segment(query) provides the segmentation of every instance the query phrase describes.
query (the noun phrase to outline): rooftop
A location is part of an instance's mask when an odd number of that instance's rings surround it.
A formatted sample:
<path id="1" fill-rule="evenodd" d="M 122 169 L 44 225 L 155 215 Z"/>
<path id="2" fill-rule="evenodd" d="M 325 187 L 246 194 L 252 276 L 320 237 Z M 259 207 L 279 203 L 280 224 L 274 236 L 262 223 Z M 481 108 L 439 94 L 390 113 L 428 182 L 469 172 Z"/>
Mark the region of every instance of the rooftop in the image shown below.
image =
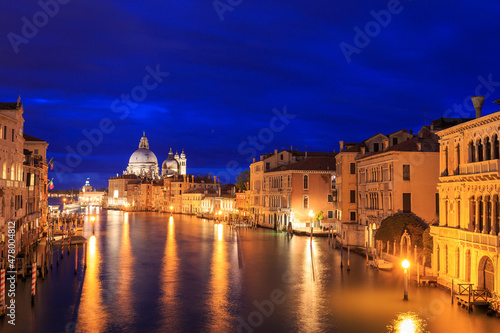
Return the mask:
<path id="1" fill-rule="evenodd" d="M 295 163 L 290 164 L 277 167 L 266 172 L 282 171 L 293 170 L 302 170 L 307 171 L 305 170 L 316 171 L 335 171 L 336 167 L 336 163 L 335 156 L 337 154 L 332 154 L 332 157 L 328 156 L 327 157 L 323 156 L 314 156 L 308 157 L 302 160 Z"/>

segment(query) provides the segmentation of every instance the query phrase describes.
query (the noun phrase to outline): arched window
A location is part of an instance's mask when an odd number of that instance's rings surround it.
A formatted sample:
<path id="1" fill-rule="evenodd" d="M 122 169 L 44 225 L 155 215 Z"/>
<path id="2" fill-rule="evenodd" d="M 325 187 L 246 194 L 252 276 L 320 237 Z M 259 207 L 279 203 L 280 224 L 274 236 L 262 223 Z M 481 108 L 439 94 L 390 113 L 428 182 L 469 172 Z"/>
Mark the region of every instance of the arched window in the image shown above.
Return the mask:
<path id="1" fill-rule="evenodd" d="M 303 178 L 303 189 L 305 190 L 309 189 L 309 182 L 308 175 L 304 175 Z"/>
<path id="2" fill-rule="evenodd" d="M 309 209 L 309 197 L 306 195 L 304 195 L 303 200 L 303 208 L 305 209 Z"/>

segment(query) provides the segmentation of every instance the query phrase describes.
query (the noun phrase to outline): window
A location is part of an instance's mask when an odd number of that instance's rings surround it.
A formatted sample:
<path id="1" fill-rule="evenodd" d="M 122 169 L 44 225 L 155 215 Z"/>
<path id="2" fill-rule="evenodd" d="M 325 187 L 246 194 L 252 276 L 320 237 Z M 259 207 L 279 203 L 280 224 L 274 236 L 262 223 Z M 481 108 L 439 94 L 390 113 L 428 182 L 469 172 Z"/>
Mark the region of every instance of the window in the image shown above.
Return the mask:
<path id="1" fill-rule="evenodd" d="M 355 190 L 350 190 L 350 203 L 355 203 L 356 201 L 356 197 Z"/>
<path id="2" fill-rule="evenodd" d="M 266 170 L 269 170 L 270 168 L 270 163 L 266 163 Z"/>
<path id="3" fill-rule="evenodd" d="M 404 213 L 408 213 L 411 212 L 411 193 L 403 193 L 403 211 Z"/>
<path id="4" fill-rule="evenodd" d="M 309 209 L 309 199 L 307 195 L 306 194 L 303 198 L 303 208 L 305 209 Z"/>
<path id="5" fill-rule="evenodd" d="M 283 160 L 283 154 L 280 154 L 280 160 Z"/>
<path id="6" fill-rule="evenodd" d="M 34 149 L 34 154 L 37 155 L 39 154 L 39 150 L 38 149 Z"/>
<path id="7" fill-rule="evenodd" d="M 4 140 L 6 140 L 7 136 L 7 126 L 4 126 L 3 137 Z"/>
<path id="8" fill-rule="evenodd" d="M 396 138 L 393 138 L 393 145 L 397 145 L 398 143 L 398 138 L 394 137 Z"/>
<path id="9" fill-rule="evenodd" d="M 333 211 L 328 211 L 328 219 L 333 219 Z"/>
<path id="10" fill-rule="evenodd" d="M 328 196 L 328 202 L 333 202 L 333 197 L 330 193 Z"/>
<path id="11" fill-rule="evenodd" d="M 410 180 L 410 165 L 403 165 L 403 180 Z"/>
<path id="12" fill-rule="evenodd" d="M 436 215 L 440 216 L 439 215 L 439 193 L 436 193 L 435 196 L 435 207 Z"/>
<path id="13" fill-rule="evenodd" d="M 15 131 L 13 128 L 11 133 L 12 137 L 12 142 L 14 142 L 15 132 Z"/>
<path id="14" fill-rule="evenodd" d="M 303 178 L 303 188 L 304 190 L 308 190 L 309 188 L 308 175 L 304 175 Z"/>
<path id="15" fill-rule="evenodd" d="M 350 220 L 352 221 L 356 221 L 356 212 L 352 211 L 351 213 L 350 211 Z"/>
<path id="16" fill-rule="evenodd" d="M 379 143 L 374 143 L 374 152 L 378 152 L 379 150 Z"/>
<path id="17" fill-rule="evenodd" d="M 350 163 L 350 174 L 355 174 L 356 172 L 356 167 L 355 163 Z"/>

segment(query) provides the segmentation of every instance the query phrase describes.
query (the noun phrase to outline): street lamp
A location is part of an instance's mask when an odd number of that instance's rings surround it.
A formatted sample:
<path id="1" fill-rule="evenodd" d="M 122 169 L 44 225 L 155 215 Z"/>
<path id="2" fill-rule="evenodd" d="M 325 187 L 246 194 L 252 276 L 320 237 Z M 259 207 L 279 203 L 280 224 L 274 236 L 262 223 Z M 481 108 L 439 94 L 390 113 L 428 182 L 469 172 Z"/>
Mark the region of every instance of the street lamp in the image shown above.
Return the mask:
<path id="1" fill-rule="evenodd" d="M 92 223 L 92 231 L 94 235 L 94 233 L 95 229 L 94 231 L 95 219 L 96 219 L 95 216 L 91 216 L 90 219 Z"/>
<path id="2" fill-rule="evenodd" d="M 172 204 L 169 208 L 170 208 L 170 212 L 172 216 L 173 210 L 174 206 L 173 208 Z"/>
<path id="3" fill-rule="evenodd" d="M 402 265 L 404 269 L 404 296 L 403 300 L 408 300 L 408 269 L 410 266 L 410 265 L 409 261 L 405 259 L 402 263 Z"/>

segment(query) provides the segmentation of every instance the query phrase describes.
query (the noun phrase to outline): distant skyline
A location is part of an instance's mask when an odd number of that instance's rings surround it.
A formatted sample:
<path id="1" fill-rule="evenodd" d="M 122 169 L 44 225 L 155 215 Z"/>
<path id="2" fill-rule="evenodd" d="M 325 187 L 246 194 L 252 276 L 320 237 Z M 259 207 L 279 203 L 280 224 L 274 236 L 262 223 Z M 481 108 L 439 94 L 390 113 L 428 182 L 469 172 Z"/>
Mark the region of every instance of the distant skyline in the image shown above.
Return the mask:
<path id="1" fill-rule="evenodd" d="M 123 172 L 144 131 L 160 165 L 171 149 L 186 152 L 188 174 L 211 173 L 233 182 L 236 174 L 251 163 L 252 158 L 286 146 L 311 151 L 339 151 L 338 141 L 358 142 L 379 132 L 387 134 L 403 128 L 415 131 L 439 117 L 474 117 L 470 96 L 486 94 L 483 115 L 500 110 L 493 100 L 500 99 L 499 22 L 500 3 L 485 1 L 368 1 L 349 2 L 268 0 L 264 1 L 233 0 L 172 2 L 168 1 L 111 1 L 43 0 L 39 1 L 4 2 L 1 18 L 0 102 L 15 102 L 20 93 L 24 108 L 25 132 L 48 142 L 48 159 L 53 157 L 60 172 L 49 171 L 56 190 L 81 187 L 89 176 L 94 187 L 107 187 L 107 178 Z"/>

